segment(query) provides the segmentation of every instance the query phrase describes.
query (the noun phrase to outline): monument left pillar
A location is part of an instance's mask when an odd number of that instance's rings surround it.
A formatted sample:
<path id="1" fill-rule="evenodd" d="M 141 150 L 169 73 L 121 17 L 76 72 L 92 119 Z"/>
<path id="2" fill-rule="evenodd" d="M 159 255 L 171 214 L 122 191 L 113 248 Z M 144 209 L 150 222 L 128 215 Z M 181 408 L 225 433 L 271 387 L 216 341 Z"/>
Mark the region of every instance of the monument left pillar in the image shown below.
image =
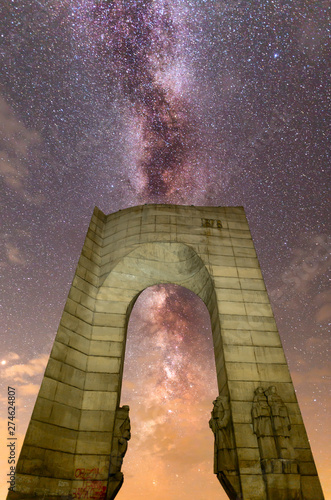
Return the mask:
<path id="1" fill-rule="evenodd" d="M 39 498 L 47 499 L 86 498 L 103 498 L 106 494 L 109 470 L 109 461 L 115 417 L 119 402 L 118 397 L 120 359 L 114 356 L 113 370 L 105 370 L 99 365 L 98 346 L 92 339 L 92 329 L 96 298 L 102 266 L 102 247 L 104 227 L 106 217 L 99 209 L 95 208 L 57 334 L 21 452 L 16 471 L 15 491 L 8 493 L 8 500 Z"/>

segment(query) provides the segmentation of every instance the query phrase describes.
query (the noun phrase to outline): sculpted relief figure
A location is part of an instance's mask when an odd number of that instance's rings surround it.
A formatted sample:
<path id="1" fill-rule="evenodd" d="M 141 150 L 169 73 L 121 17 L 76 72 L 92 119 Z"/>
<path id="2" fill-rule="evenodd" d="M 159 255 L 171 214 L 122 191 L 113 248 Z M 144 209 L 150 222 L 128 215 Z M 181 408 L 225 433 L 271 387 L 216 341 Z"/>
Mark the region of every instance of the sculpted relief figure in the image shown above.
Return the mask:
<path id="1" fill-rule="evenodd" d="M 279 458 L 286 459 L 294 459 L 295 452 L 290 442 L 290 435 L 291 425 L 287 408 L 280 396 L 278 394 L 275 386 L 271 386 L 265 392 L 269 406 L 271 410 L 272 425 L 275 437 L 277 448 Z"/>
<path id="2" fill-rule="evenodd" d="M 262 387 L 259 387 L 255 390 L 252 410 L 253 430 L 257 436 L 261 459 L 268 459 L 277 458 L 277 452 L 272 425 L 270 408 Z"/>
<path id="3" fill-rule="evenodd" d="M 115 423 L 115 427 L 113 447 L 111 455 L 111 459 L 110 474 L 114 474 L 120 472 L 123 461 L 124 456 L 127 450 L 128 442 L 131 437 L 131 428 L 129 414 L 129 406 L 125 405 L 119 409 L 117 417 L 117 421 Z"/>
<path id="4" fill-rule="evenodd" d="M 128 442 L 131 437 L 131 428 L 129 414 L 129 406 L 125 405 L 118 409 L 116 413 L 114 432 L 110 462 L 109 479 L 108 483 L 107 496 L 106 495 L 107 500 L 113 500 L 116 496 L 123 483 L 124 479 L 123 473 L 121 471 L 124 457 L 128 447 Z"/>
<path id="5" fill-rule="evenodd" d="M 267 493 L 267 498 L 281 500 L 302 500 L 301 483 L 300 474 L 297 461 L 295 459 L 295 453 L 290 441 L 290 436 L 291 426 L 287 408 L 282 399 L 279 395 L 275 386 L 271 386 L 266 390 L 259 386 L 254 392 L 254 396 L 252 408 L 252 414 L 253 428 L 257 437 L 261 463 L 262 472 L 264 475 Z"/>
<path id="6" fill-rule="evenodd" d="M 217 474 L 222 471 L 236 470 L 234 450 L 231 428 L 229 424 L 230 420 L 230 409 L 228 399 L 226 396 L 218 396 L 215 401 L 213 401 L 214 406 L 211 414 L 211 418 L 209 422 L 209 425 L 213 432 L 215 437 L 215 444 L 214 469 L 214 473 Z"/>
<path id="7" fill-rule="evenodd" d="M 253 428 L 258 440 L 261 460 L 270 459 L 282 459 L 294 461 L 295 457 L 295 452 L 290 442 L 290 435 L 291 425 L 287 408 L 282 399 L 279 395 L 275 386 L 270 386 L 266 391 L 261 386 L 255 390 L 252 411 Z"/>

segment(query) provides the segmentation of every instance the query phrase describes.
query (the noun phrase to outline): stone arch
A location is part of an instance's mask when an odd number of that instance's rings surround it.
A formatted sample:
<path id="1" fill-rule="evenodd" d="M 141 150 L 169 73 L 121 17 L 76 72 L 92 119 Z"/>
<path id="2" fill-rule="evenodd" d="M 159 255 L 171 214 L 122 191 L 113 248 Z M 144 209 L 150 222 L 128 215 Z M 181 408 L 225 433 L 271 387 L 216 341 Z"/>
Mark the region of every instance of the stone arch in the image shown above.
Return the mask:
<path id="1" fill-rule="evenodd" d="M 107 216 L 95 208 L 92 218 L 25 439 L 17 466 L 15 492 L 9 492 L 8 500 L 35 497 L 53 499 L 83 497 L 114 498 L 110 493 L 110 463 L 119 421 L 125 421 L 125 411 L 119 408 L 126 328 L 131 309 L 139 293 L 146 288 L 157 283 L 173 283 L 190 289 L 202 299 L 210 313 L 220 400 L 223 412 L 228 414 L 231 439 L 224 435 L 223 429 L 218 438 L 224 441 L 218 448 L 216 474 L 231 499 L 256 500 L 322 500 L 323 496 L 291 379 L 243 208 L 239 207 L 204 207 L 165 205 L 146 205 L 129 208 Z M 287 412 L 292 432 L 270 437 L 283 443 L 277 457 L 271 457 L 261 441 L 262 437 L 254 428 L 253 408 L 260 410 L 255 391 L 263 393 L 273 406 Z M 289 440 L 296 459 L 285 459 L 282 455 Z"/>
<path id="2" fill-rule="evenodd" d="M 197 295 L 205 304 L 210 316 L 215 358 L 217 381 L 220 395 L 227 398 L 229 397 L 222 345 L 218 306 L 214 284 L 206 265 L 194 249 L 189 245 L 182 243 L 161 241 L 144 243 L 129 252 L 120 260 L 116 264 L 105 278 L 99 289 L 96 299 L 99 304 L 98 308 L 102 307 L 103 314 L 112 312 L 111 325 L 107 327 L 96 326 L 96 324 L 104 324 L 104 317 L 95 313 L 94 327 L 92 329 L 92 341 L 95 332 L 99 341 L 100 327 L 105 338 L 115 338 L 120 344 L 117 362 L 119 362 L 116 394 L 117 394 L 116 409 L 120 403 L 126 344 L 126 338 L 127 328 L 131 312 L 138 297 L 143 291 L 151 286 L 163 283 L 179 285 L 188 289 Z M 223 486 L 232 498 L 236 498 L 234 487 L 240 487 L 234 464 L 230 478 L 223 476 L 221 481 Z M 233 464 L 237 462 L 233 433 Z"/>
<path id="3" fill-rule="evenodd" d="M 103 310 L 112 311 L 117 315 L 116 324 L 122 323 L 120 327 L 124 336 L 131 311 L 139 295 L 148 287 L 162 283 L 170 283 L 185 287 L 197 295 L 205 304 L 209 312 L 212 324 L 215 354 L 217 362 L 216 368 L 219 375 L 218 382 L 220 390 L 225 384 L 224 374 L 225 374 L 224 366 L 219 356 L 221 343 L 218 309 L 214 286 L 210 275 L 205 265 L 194 249 L 184 243 L 162 242 L 153 242 L 143 244 L 130 252 L 119 261 L 106 278 L 99 290 L 97 300 L 102 301 L 104 305 Z M 124 340 L 122 357 L 124 360 L 125 344 L 125 337 Z"/>
<path id="4" fill-rule="evenodd" d="M 105 276 L 96 296 L 96 308 L 92 330 L 91 341 L 102 341 L 102 338 L 112 339 L 117 348 L 116 357 L 112 357 L 111 361 L 117 365 L 112 368 L 116 381 L 114 386 L 112 407 L 114 412 L 119 408 L 124 364 L 127 326 L 133 306 L 141 292 L 151 286 L 162 283 L 170 283 L 185 287 L 193 292 L 203 301 L 207 308 L 210 316 L 213 339 L 217 379 L 220 395 L 228 399 L 229 395 L 222 344 L 218 305 L 213 281 L 205 264 L 201 258 L 191 246 L 181 242 L 155 241 L 140 244 L 116 262 L 107 276 Z M 227 492 L 231 494 L 231 498 L 235 498 L 234 488 L 240 488 L 238 476 L 233 466 L 230 478 L 223 476 L 221 481 Z M 237 462 L 235 447 L 233 434 L 233 464 Z M 104 314 L 108 316 L 110 324 L 106 325 L 106 318 Z M 116 417 L 113 424 L 113 433 L 116 426 Z"/>

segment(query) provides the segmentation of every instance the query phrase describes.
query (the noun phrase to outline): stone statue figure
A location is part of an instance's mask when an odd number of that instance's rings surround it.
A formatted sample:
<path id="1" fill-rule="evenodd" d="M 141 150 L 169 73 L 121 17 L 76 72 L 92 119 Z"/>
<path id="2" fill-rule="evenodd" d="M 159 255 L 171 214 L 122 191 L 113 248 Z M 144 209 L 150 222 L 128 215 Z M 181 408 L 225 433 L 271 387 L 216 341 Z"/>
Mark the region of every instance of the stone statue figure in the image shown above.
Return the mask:
<path id="1" fill-rule="evenodd" d="M 111 473 L 120 472 L 123 461 L 123 459 L 128 447 L 128 442 L 131 437 L 131 429 L 130 420 L 128 415 L 129 411 L 129 406 L 125 405 L 121 408 L 122 413 L 127 413 L 124 415 L 124 419 L 119 427 L 119 432 L 117 438 L 117 451 L 115 446 L 114 452 L 111 456 Z"/>
<path id="2" fill-rule="evenodd" d="M 267 398 L 264 393 L 264 389 L 260 386 L 255 390 L 252 410 L 253 430 L 257 436 L 261 460 L 277 458 L 277 451 L 271 419 L 271 412 Z"/>
<path id="3" fill-rule="evenodd" d="M 228 399 L 226 396 L 218 396 L 213 403 L 214 407 L 211 413 L 211 418 L 209 422 L 209 425 L 213 432 L 215 437 L 215 444 L 214 451 L 215 449 L 214 462 L 214 473 L 217 474 L 222 471 L 235 470 L 236 466 L 235 462 L 234 447 L 231 429 L 229 424 L 230 420 L 230 409 Z"/>
<path id="4" fill-rule="evenodd" d="M 295 453 L 290 441 L 290 435 L 291 425 L 287 408 L 282 399 L 278 394 L 275 386 L 271 386 L 265 392 L 271 412 L 272 425 L 276 442 L 278 454 L 278 457 L 282 459 L 295 459 Z"/>
<path id="5" fill-rule="evenodd" d="M 124 479 L 123 473 L 121 471 L 124 457 L 128 447 L 128 442 L 131 437 L 131 428 L 129 414 L 129 406 L 125 405 L 119 408 L 116 412 L 114 431 L 110 461 L 110 466 L 106 500 L 113 500 L 116 496 L 123 483 Z"/>
<path id="6" fill-rule="evenodd" d="M 294 458 L 294 450 L 290 443 L 290 434 L 291 426 L 287 408 L 281 398 L 278 394 L 275 386 L 271 386 L 266 390 L 259 386 L 254 392 L 254 396 L 252 408 L 252 413 L 253 429 L 257 437 L 261 463 L 262 472 L 264 477 L 268 499 L 287 500 L 302 500 L 301 483 L 300 474 L 296 460 Z"/>

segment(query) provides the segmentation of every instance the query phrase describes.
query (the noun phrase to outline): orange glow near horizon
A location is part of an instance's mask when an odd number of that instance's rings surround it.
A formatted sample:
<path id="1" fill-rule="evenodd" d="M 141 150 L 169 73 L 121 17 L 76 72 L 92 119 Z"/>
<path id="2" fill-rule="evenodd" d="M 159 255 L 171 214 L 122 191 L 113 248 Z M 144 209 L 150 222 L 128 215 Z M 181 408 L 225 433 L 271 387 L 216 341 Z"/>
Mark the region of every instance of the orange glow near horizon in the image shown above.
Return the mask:
<path id="1" fill-rule="evenodd" d="M 193 494 L 196 499 L 216 498 L 221 500 L 227 498 L 213 471 L 214 437 L 208 425 L 213 400 L 218 394 L 211 328 L 208 310 L 202 301 L 190 291 L 173 285 L 160 285 L 146 290 L 140 295 L 132 312 L 129 324 L 121 404 L 130 404 L 132 436 L 123 465 L 125 481 L 118 495 L 119 500 L 154 498 L 165 500 L 170 498 L 191 499 Z"/>
<path id="2" fill-rule="evenodd" d="M 190 499 L 201 500 L 208 498 L 223 500 L 228 498 L 213 472 L 214 437 L 208 425 L 213 401 L 217 393 L 217 384 L 209 315 L 206 307 L 198 297 L 188 290 L 172 285 L 160 285 L 146 290 L 140 295 L 132 312 L 129 324 L 121 404 L 130 404 L 131 438 L 122 468 L 125 480 L 117 498 L 121 500 L 142 500 L 146 498 L 182 500 Z M 323 432 L 329 425 L 327 414 L 320 412 L 312 403 L 312 386 L 322 377 L 325 381 L 325 393 L 328 374 L 317 369 L 292 373 L 293 379 L 322 484 L 326 500 L 331 499 L 331 480 L 328 443 Z M 18 456 L 48 356 L 44 355 L 25 364 L 21 363 L 18 356 L 13 353 L 9 357 L 8 366 L 3 365 L 3 380 L 14 380 L 17 391 L 17 452 Z M 8 471 L 6 448 L 7 420 L 1 418 L 1 481 L 0 492 L 1 498 L 6 498 L 6 475 Z M 1 399 L 3 409 L 1 416 L 5 415 L 5 397 Z"/>

